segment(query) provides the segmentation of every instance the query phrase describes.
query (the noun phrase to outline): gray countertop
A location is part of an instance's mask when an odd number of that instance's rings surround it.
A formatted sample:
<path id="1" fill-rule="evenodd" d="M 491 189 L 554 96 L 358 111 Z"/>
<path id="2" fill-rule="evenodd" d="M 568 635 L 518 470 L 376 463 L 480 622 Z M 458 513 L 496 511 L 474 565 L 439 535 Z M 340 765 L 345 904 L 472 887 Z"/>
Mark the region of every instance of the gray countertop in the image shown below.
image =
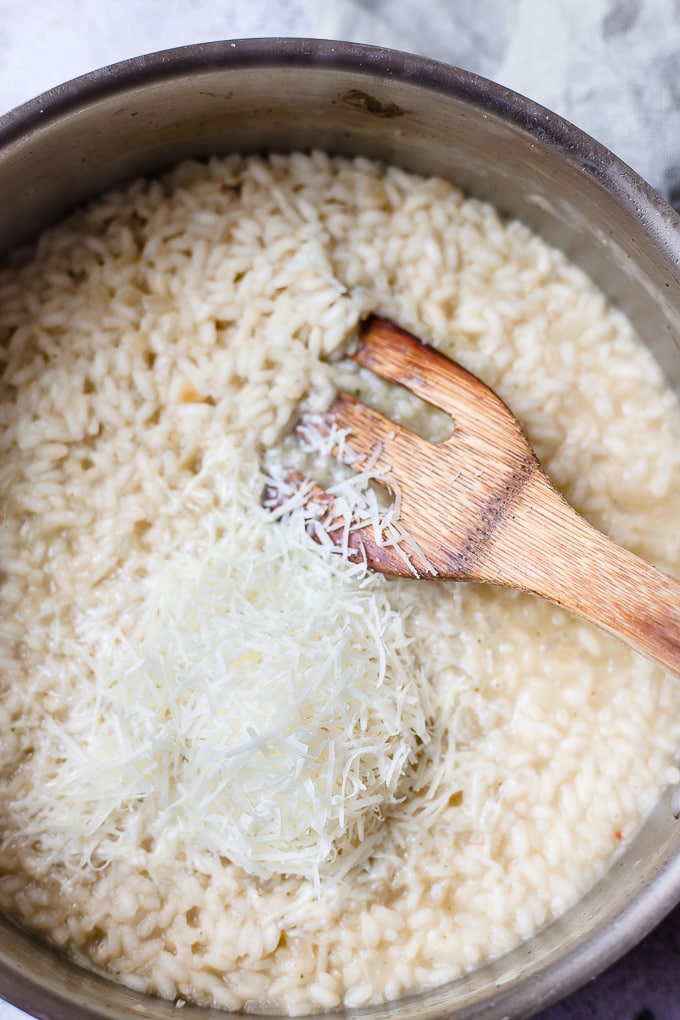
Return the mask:
<path id="1" fill-rule="evenodd" d="M 423 0 L 247 0 L 116 0 L 115 4 L 92 0 L 0 0 L 0 114 L 57 84 L 117 60 L 175 46 L 218 39 L 281 35 L 334 37 L 390 45 L 444 59 L 500 81 L 563 114 L 610 147 L 674 203 L 680 198 L 680 7 L 675 0 L 433 0 L 428 18 L 422 18 Z M 680 911 L 679 907 L 631 953 L 583 989 L 540 1014 L 540 1020 L 680 1020 Z M 22 1012 L 0 999 L 0 1020 L 26 1020 Z"/>

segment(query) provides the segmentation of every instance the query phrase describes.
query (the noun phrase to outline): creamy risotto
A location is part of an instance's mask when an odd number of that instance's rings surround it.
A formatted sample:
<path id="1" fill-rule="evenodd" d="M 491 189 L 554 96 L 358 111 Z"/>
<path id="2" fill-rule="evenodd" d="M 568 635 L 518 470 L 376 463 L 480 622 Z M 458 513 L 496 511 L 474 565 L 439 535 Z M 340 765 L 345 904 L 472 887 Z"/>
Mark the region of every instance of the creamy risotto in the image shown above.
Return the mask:
<path id="1" fill-rule="evenodd" d="M 379 385 L 342 360 L 362 316 L 375 310 L 429 340 L 487 381 L 515 411 L 554 482 L 588 519 L 620 543 L 674 573 L 680 569 L 680 410 L 647 351 L 581 272 L 524 227 L 448 185 L 370 163 L 313 154 L 186 163 L 164 178 L 109 195 L 44 235 L 0 272 L 2 527 L 1 531 L 0 908 L 75 959 L 138 990 L 225 1008 L 301 1012 L 376 1002 L 454 978 L 515 946 L 569 907 L 593 884 L 668 784 L 679 781 L 673 758 L 680 744 L 680 685 L 609 636 L 537 599 L 489 587 L 373 576 L 306 539 L 300 528 L 275 523 L 261 504 L 267 450 L 286 456 L 286 436 L 302 411 L 321 411 L 346 379 L 370 396 Z M 427 430 L 427 410 L 382 388 L 381 399 L 404 423 Z"/>

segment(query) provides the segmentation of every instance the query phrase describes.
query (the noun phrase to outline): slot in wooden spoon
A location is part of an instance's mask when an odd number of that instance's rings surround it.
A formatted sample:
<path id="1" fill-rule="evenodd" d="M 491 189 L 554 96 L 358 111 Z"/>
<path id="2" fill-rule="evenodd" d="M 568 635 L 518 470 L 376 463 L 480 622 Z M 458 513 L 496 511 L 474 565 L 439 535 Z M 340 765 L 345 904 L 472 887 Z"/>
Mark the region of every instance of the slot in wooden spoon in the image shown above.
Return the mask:
<path id="1" fill-rule="evenodd" d="M 450 438 L 435 445 L 408 431 L 346 393 L 340 393 L 323 420 L 348 432 L 346 444 L 352 451 L 351 467 L 360 472 L 371 456 L 388 489 L 400 492 L 400 523 L 422 553 L 410 552 L 410 564 L 375 544 L 371 527 L 352 532 L 352 545 L 371 567 L 384 573 L 485 582 L 516 588 L 541 596 L 597 624 L 680 676 L 680 582 L 616 545 L 585 521 L 552 486 L 511 411 L 490 388 L 462 367 L 386 319 L 372 316 L 362 325 L 360 349 L 352 356 L 359 364 L 408 389 L 452 415 L 455 428 Z M 339 447 L 333 454 L 347 461 Z M 314 498 L 323 500 L 323 493 L 316 490 Z"/>

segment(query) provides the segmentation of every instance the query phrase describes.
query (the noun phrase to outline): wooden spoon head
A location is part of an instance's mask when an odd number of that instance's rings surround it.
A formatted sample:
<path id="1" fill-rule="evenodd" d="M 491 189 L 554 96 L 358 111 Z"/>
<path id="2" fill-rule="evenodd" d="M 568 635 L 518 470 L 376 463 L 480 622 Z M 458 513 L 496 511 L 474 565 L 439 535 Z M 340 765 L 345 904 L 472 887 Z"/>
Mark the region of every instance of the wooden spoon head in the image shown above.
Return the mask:
<path id="1" fill-rule="evenodd" d="M 352 526 L 349 540 L 346 523 L 333 526 L 333 498 L 315 485 L 306 497 L 319 508 L 329 537 L 354 559 L 364 559 L 373 570 L 394 575 L 505 582 L 501 572 L 487 562 L 486 550 L 511 513 L 517 497 L 540 467 L 516 419 L 500 398 L 473 374 L 385 318 L 371 316 L 361 325 L 359 349 L 351 356 L 360 365 L 409 390 L 450 415 L 454 423 L 453 434 L 441 443 L 432 443 L 397 424 L 349 394 L 342 391 L 321 420 L 326 429 L 343 434 L 343 441 L 332 446 L 332 454 L 359 474 L 370 468 L 371 477 L 398 498 L 402 540 L 396 548 L 392 539 L 382 542 L 372 526 Z M 269 505 L 276 504 L 276 494 L 269 493 Z"/>
<path id="2" fill-rule="evenodd" d="M 354 360 L 389 381 L 397 383 L 450 414 L 455 424 L 452 436 L 438 444 L 428 442 L 345 393 L 340 393 L 324 417 L 328 425 L 347 431 L 346 442 L 332 452 L 359 472 L 371 458 L 378 481 L 400 496 L 400 521 L 419 553 L 413 560 L 413 572 L 421 576 L 435 576 L 465 580 L 499 580 L 490 576 L 482 555 L 511 512 L 517 496 L 540 467 L 516 419 L 500 398 L 476 376 L 386 319 L 372 316 L 364 322 Z M 373 558 L 371 548 L 365 548 L 368 564 L 387 573 Z"/>

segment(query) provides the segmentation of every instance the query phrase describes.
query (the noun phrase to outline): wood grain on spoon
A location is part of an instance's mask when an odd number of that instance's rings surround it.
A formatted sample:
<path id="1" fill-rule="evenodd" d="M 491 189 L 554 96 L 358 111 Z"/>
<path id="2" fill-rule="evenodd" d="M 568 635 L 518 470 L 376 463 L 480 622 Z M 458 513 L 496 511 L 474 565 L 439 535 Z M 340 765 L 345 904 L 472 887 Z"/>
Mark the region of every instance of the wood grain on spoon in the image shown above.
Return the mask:
<path id="1" fill-rule="evenodd" d="M 451 415 L 455 430 L 445 442 L 433 444 L 403 428 L 346 393 L 340 393 L 324 419 L 348 432 L 347 443 L 355 456 L 350 466 L 358 471 L 378 452 L 375 466 L 389 488 L 401 494 L 400 522 L 426 559 L 411 553 L 412 571 L 400 557 L 386 554 L 373 540 L 369 527 L 354 533 L 352 541 L 373 568 L 385 573 L 407 574 L 485 582 L 517 588 L 545 598 L 600 625 L 673 672 L 680 674 L 680 582 L 610 541 L 583 519 L 552 486 L 511 411 L 484 383 L 463 368 L 386 319 L 372 316 L 362 325 L 360 346 L 353 359 L 387 380 L 400 384 Z"/>

